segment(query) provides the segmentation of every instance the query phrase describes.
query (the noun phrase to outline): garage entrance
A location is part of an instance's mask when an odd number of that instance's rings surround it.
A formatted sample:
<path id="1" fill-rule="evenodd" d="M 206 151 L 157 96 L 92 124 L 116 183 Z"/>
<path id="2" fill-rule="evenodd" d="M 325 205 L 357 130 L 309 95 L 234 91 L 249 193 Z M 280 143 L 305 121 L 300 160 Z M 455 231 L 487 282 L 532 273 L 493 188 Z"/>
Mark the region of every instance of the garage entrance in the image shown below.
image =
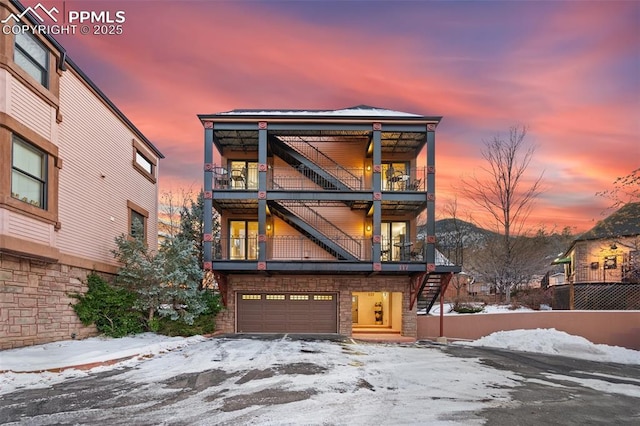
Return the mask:
<path id="1" fill-rule="evenodd" d="M 312 292 L 306 293 L 273 293 L 243 292 L 237 294 L 237 323 L 236 332 L 241 333 L 337 333 L 337 294 Z"/>

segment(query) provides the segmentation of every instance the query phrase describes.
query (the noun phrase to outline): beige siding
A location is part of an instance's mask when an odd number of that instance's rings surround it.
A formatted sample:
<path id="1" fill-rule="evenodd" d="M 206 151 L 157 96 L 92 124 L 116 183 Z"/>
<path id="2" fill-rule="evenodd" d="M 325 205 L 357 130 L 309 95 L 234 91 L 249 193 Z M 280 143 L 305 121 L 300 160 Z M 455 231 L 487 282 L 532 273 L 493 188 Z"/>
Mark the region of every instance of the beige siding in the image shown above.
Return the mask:
<path id="1" fill-rule="evenodd" d="M 6 209 L 0 209 L 0 235 L 6 235 L 30 241 L 53 246 L 55 245 L 55 239 L 53 226 Z"/>
<path id="2" fill-rule="evenodd" d="M 55 110 L 30 90 L 19 82 L 14 78 L 10 76 L 10 96 L 8 103 L 9 114 L 45 138 L 50 140 L 52 135 L 52 128 L 55 124 Z"/>
<path id="3" fill-rule="evenodd" d="M 331 142 L 320 142 L 312 143 L 319 151 L 342 166 L 348 168 L 357 168 L 362 169 L 364 166 L 366 145 L 367 143 L 366 138 L 361 141 L 341 141 L 337 143 Z"/>
<path id="4" fill-rule="evenodd" d="M 60 84 L 60 101 L 63 120 L 59 128 L 60 138 L 59 149 L 63 164 L 60 174 L 59 216 L 62 227 L 59 232 L 58 247 L 62 252 L 114 264 L 111 250 L 115 249 L 114 237 L 128 232 L 128 218 L 127 199 L 149 211 L 148 229 L 148 245 L 154 249 L 157 245 L 157 186 L 146 178 L 132 166 L 133 153 L 132 142 L 135 136 L 82 82 L 72 71 L 63 73 Z M 156 158 L 147 151 L 149 158 Z"/>
<path id="5" fill-rule="evenodd" d="M 319 206 L 314 208 L 315 211 L 349 236 L 356 238 L 362 238 L 364 234 L 365 219 L 364 212 L 351 210 L 349 207 L 325 207 Z M 331 237 L 334 235 L 329 235 L 327 236 Z"/>

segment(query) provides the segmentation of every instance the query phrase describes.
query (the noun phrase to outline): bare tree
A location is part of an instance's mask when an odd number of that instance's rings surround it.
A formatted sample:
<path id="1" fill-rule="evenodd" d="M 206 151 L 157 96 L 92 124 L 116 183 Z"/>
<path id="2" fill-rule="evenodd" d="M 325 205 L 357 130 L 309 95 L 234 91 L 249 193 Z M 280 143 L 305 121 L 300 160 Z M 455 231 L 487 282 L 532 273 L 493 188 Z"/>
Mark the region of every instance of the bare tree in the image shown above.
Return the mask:
<path id="1" fill-rule="evenodd" d="M 613 183 L 613 188 L 602 191 L 596 192 L 596 195 L 612 200 L 612 203 L 609 209 L 616 209 L 627 203 L 636 202 L 640 201 L 640 168 L 634 170 L 626 176 L 618 177 Z"/>
<path id="2" fill-rule="evenodd" d="M 194 196 L 192 191 L 181 188 L 177 191 L 170 190 L 162 193 L 160 198 L 159 211 L 159 223 L 158 225 L 160 236 L 166 239 L 171 239 L 177 236 L 180 231 L 181 211 L 187 206 L 189 202 Z"/>
<path id="3" fill-rule="evenodd" d="M 481 173 L 463 181 L 463 192 L 468 199 L 490 216 L 494 230 L 501 235 L 494 241 L 489 241 L 485 248 L 484 261 L 475 267 L 485 281 L 494 285 L 498 292 L 504 293 L 509 302 L 511 290 L 531 278 L 531 268 L 526 266 L 530 257 L 526 252 L 528 244 L 522 244 L 526 222 L 535 200 L 542 191 L 542 172 L 538 177 L 528 181 L 527 171 L 535 151 L 535 147 L 526 145 L 527 126 L 514 125 L 509 130 L 508 139 L 504 139 L 498 134 L 491 139 L 483 141 L 484 145 L 481 153 L 486 165 L 480 168 Z"/>

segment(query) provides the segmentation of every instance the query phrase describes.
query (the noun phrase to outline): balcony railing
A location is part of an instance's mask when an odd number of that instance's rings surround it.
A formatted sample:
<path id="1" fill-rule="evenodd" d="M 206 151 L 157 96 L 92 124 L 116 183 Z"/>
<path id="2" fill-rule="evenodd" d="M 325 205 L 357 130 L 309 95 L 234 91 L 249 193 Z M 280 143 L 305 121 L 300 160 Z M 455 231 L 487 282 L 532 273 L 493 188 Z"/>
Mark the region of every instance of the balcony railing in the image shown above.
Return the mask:
<path id="1" fill-rule="evenodd" d="M 340 241 L 340 238 L 319 238 L 315 239 L 294 235 L 269 236 L 266 241 L 266 261 L 282 260 L 301 261 L 328 261 L 343 262 L 323 248 L 324 243 L 337 243 L 341 245 L 347 244 L 347 241 Z M 213 240 L 213 259 L 217 261 L 257 261 L 259 253 L 257 235 L 245 238 L 218 238 Z M 426 247 L 423 240 L 413 241 L 406 241 L 400 238 L 390 240 L 384 238 L 381 244 L 381 262 L 423 263 L 426 258 Z M 349 242 L 358 241 L 359 253 L 354 253 L 360 262 L 372 262 L 372 249 L 371 238 L 349 238 Z"/>
<path id="2" fill-rule="evenodd" d="M 336 187 L 329 180 L 319 177 L 318 171 L 322 171 L 334 177 L 347 186 L 355 191 L 363 191 L 372 190 L 371 179 L 365 179 L 364 168 L 330 168 L 301 166 L 294 171 L 291 167 L 285 168 L 270 168 L 267 179 L 267 188 L 271 190 L 296 190 L 311 191 L 316 190 L 335 191 Z M 225 167 L 216 166 L 213 173 L 213 189 L 248 190 L 258 190 L 258 173 L 256 169 L 248 170 L 246 174 L 236 171 L 229 172 Z M 389 177 L 381 176 L 381 190 L 387 192 L 422 192 L 426 190 L 426 175 L 425 168 L 415 168 L 407 173 L 398 172 Z"/>
<path id="3" fill-rule="evenodd" d="M 327 167 L 314 166 L 312 167 L 300 165 L 293 174 L 291 168 L 274 168 L 271 177 L 271 182 L 268 182 L 268 188 L 273 189 L 296 190 L 316 190 L 320 189 L 329 191 L 336 190 L 336 186 L 332 184 L 331 180 L 323 178 L 320 173 L 324 173 L 332 176 L 343 184 L 355 191 L 365 190 L 364 179 L 364 170 L 361 168 L 348 168 L 331 166 Z"/>

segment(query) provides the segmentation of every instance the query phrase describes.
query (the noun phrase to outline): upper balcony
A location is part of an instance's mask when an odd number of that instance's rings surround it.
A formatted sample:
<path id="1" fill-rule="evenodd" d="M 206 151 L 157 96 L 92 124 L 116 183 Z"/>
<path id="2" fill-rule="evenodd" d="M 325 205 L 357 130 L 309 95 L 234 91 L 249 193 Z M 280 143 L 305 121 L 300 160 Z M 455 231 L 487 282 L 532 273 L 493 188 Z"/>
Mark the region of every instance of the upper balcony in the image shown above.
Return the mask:
<path id="1" fill-rule="evenodd" d="M 367 210 L 371 207 L 374 197 L 372 173 L 366 168 L 337 168 L 327 169 L 316 166 L 306 166 L 300 167 L 283 166 L 269 167 L 266 177 L 267 200 L 297 199 L 311 199 L 328 204 L 333 202 L 337 202 L 355 209 Z M 214 206 L 219 210 L 237 214 L 245 214 L 257 211 L 258 173 L 256 163 L 248 162 L 246 167 L 237 168 L 215 165 L 213 171 Z M 425 167 L 415 168 L 405 168 L 384 174 L 380 184 L 382 193 L 381 206 L 383 214 L 390 214 L 394 215 L 421 211 L 426 204 L 427 196 L 425 191 L 427 174 Z"/>

